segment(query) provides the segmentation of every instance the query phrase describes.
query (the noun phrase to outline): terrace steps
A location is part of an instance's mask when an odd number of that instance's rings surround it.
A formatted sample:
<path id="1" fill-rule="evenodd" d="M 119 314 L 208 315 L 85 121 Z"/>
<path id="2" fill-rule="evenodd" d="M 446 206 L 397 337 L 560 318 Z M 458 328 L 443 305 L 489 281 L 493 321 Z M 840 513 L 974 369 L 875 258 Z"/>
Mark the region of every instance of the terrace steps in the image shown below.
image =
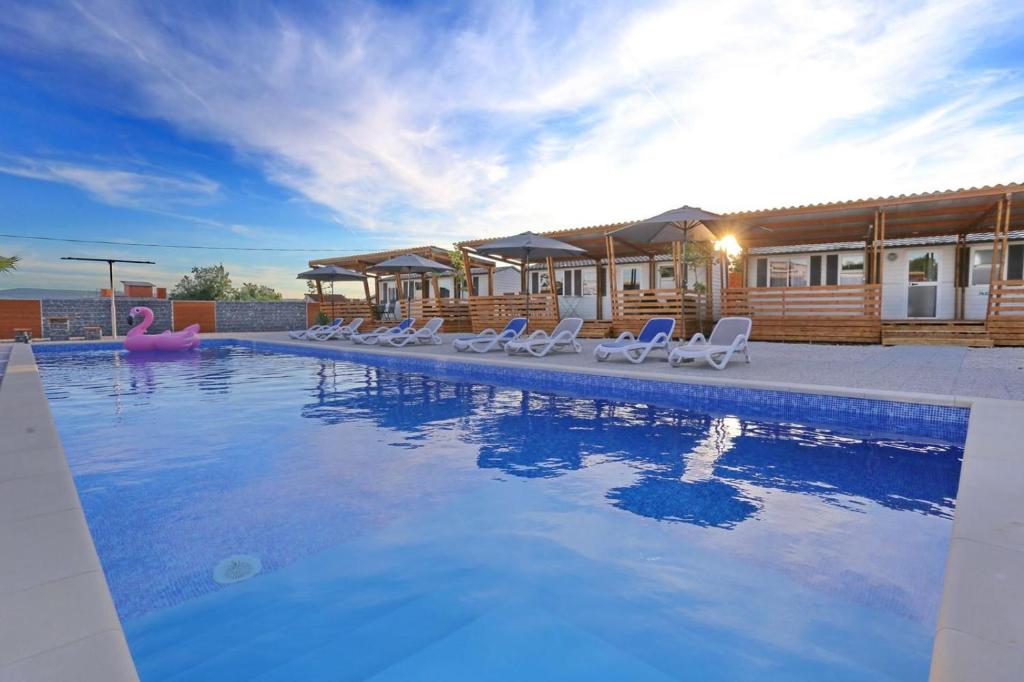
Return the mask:
<path id="1" fill-rule="evenodd" d="M 940 345 L 970 347 L 992 347 L 993 343 L 984 321 L 946 320 L 899 320 L 882 322 L 882 344 L 887 346 L 900 345 Z"/>

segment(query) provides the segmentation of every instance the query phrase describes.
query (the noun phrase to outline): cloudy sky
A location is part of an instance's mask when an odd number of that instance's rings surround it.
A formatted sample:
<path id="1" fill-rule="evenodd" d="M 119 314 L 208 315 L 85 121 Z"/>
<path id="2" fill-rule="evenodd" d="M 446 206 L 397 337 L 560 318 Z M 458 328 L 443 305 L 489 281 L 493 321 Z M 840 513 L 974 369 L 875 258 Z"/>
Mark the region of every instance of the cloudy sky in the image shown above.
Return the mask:
<path id="1" fill-rule="evenodd" d="M 186 250 L 37 241 L 0 236 L 0 254 L 21 254 L 21 270 L 0 280 L 0 286 L 99 287 L 103 274 L 94 267 L 61 264 L 63 254 L 157 260 L 158 265 L 120 272 L 170 286 L 193 264 L 224 262 L 236 281 L 259 281 L 298 295 L 294 274 L 312 257 L 427 243 L 446 245 L 461 238 L 639 219 L 685 203 L 725 211 L 1024 180 L 1024 4 L 1018 0 L 907 2 L 527 2 L 322 3 L 68 1 L 13 1 L 0 14 L 0 234 L 299 251 Z"/>

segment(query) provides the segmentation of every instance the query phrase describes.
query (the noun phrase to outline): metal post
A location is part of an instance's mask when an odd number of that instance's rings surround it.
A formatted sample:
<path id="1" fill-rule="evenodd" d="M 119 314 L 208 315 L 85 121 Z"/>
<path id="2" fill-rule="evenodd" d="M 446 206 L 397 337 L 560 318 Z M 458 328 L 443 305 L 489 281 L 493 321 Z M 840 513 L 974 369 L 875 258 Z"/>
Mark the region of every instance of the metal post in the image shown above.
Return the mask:
<path id="1" fill-rule="evenodd" d="M 116 306 L 114 285 L 113 272 L 113 261 L 108 261 L 109 278 L 111 295 L 111 314 L 112 338 L 116 340 L 117 338 L 117 329 Z"/>

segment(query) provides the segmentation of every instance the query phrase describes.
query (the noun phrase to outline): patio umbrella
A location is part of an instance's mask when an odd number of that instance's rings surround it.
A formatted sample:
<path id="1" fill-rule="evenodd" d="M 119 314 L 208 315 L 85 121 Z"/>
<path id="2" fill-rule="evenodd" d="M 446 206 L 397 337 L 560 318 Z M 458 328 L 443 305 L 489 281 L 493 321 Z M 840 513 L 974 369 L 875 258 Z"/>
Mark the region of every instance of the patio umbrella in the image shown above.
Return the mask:
<path id="1" fill-rule="evenodd" d="M 437 274 L 454 272 L 451 267 L 415 254 L 405 254 L 382 262 L 370 268 L 373 272 L 386 273 L 394 273 L 399 275 L 420 274 Z M 407 298 L 407 306 L 411 306 L 412 292 L 410 287 Z M 406 307 L 406 317 L 410 308 Z"/>
<path id="2" fill-rule="evenodd" d="M 721 220 L 721 216 L 695 207 L 684 206 L 612 231 L 608 235 L 627 239 L 633 243 L 652 244 L 682 242 L 682 280 L 684 291 L 686 286 L 686 277 L 685 255 L 687 241 L 716 241 L 718 238 L 709 225 L 713 226 L 715 222 Z M 698 316 L 702 319 L 702 311 L 698 305 Z M 682 312 L 685 320 L 685 301 Z"/>
<path id="3" fill-rule="evenodd" d="M 359 281 L 365 279 L 365 274 L 336 265 L 327 265 L 312 268 L 312 269 L 298 274 L 297 279 L 317 280 L 322 282 L 326 281 L 331 283 L 331 293 L 332 307 L 334 302 L 333 298 L 334 294 L 333 283 L 336 281 Z M 321 303 L 323 302 L 321 293 Z"/>
<path id="4" fill-rule="evenodd" d="M 517 258 L 522 262 L 522 267 L 524 272 L 528 269 L 530 257 L 548 258 L 585 255 L 586 251 L 579 247 L 551 238 L 529 232 L 519 234 L 487 243 L 475 248 L 478 252 L 484 255 Z M 526 286 L 526 316 L 529 317 L 530 287 Z M 555 283 L 551 282 L 550 287 L 554 290 Z"/>

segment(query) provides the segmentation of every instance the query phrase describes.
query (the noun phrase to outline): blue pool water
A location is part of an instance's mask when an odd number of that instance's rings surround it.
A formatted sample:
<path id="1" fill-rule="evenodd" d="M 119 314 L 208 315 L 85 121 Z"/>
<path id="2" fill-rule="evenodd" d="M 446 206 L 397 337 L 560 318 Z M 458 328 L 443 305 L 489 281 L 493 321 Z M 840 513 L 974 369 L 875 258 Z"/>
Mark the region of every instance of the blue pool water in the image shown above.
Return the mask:
<path id="1" fill-rule="evenodd" d="M 749 410 L 730 400 L 638 399 L 620 386 L 604 391 L 594 381 L 570 396 L 503 376 L 501 386 L 453 373 L 438 379 L 381 359 L 388 367 L 228 343 L 187 357 L 133 357 L 114 350 L 37 351 L 37 359 L 98 551 L 142 680 L 925 680 L 927 673 L 961 460 L 964 413 L 920 411 L 921 420 L 858 416 L 866 403 L 810 401 L 802 412 L 787 402 L 786 419 L 769 419 L 771 394 L 748 393 Z M 259 574 L 231 585 L 213 579 L 219 562 L 238 555 L 259 560 Z M 846 404 L 848 425 L 834 423 Z"/>

